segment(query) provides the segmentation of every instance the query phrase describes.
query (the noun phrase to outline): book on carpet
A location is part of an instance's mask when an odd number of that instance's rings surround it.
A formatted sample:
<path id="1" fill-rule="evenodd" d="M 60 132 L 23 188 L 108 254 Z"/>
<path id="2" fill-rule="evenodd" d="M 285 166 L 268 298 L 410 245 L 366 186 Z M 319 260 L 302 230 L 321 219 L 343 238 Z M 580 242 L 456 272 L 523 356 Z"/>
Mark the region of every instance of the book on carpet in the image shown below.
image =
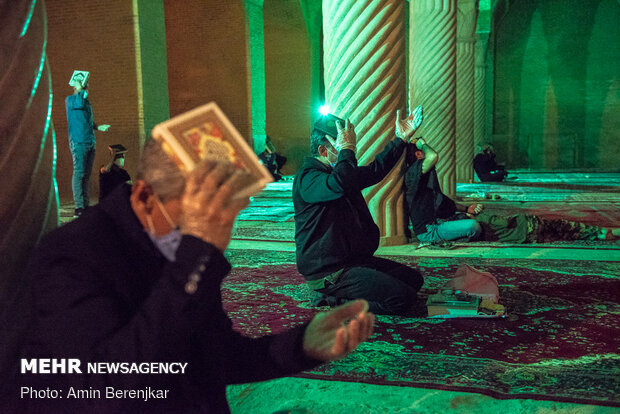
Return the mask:
<path id="1" fill-rule="evenodd" d="M 496 304 L 492 299 L 482 299 L 478 296 L 462 291 L 444 289 L 435 294 L 429 296 L 427 302 L 428 318 L 448 318 L 471 317 L 479 318 L 498 317 L 504 317 L 504 309 L 503 305 Z"/>
<path id="2" fill-rule="evenodd" d="M 266 184 L 273 181 L 273 177 L 260 161 L 238 131 L 215 102 L 210 102 L 157 125 L 153 128 L 152 136 L 161 143 L 163 149 L 184 173 L 190 173 L 200 160 L 209 159 L 230 162 L 237 168 L 245 170 L 250 174 L 246 186 L 234 197 L 241 197 L 255 195 L 263 189 Z"/>

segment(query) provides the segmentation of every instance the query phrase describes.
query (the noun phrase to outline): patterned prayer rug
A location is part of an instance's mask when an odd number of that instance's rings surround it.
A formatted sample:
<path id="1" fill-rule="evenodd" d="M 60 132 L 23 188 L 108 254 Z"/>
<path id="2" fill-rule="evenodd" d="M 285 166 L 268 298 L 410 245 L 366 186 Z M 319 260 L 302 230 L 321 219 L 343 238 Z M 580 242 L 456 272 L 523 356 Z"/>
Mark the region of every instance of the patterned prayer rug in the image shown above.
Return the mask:
<path id="1" fill-rule="evenodd" d="M 516 259 L 409 258 L 388 257 L 415 267 L 421 271 L 425 279 L 417 311 L 410 316 L 379 316 L 374 336 L 349 357 L 300 374 L 300 377 L 476 392 L 499 398 L 532 398 L 605 405 L 620 406 L 620 296 L 620 265 L 616 262 L 598 262 Z M 225 281 L 222 291 L 226 309 L 237 330 L 254 337 L 279 332 L 307 321 L 318 311 L 309 305 L 309 292 L 295 266 L 293 252 L 236 252 L 230 258 L 236 266 Z M 501 319 L 429 319 L 422 316 L 426 296 L 436 291 L 463 262 L 495 275 L 499 279 L 501 302 L 506 306 L 508 317 Z M 266 265 L 273 260 L 281 260 L 282 265 Z"/>

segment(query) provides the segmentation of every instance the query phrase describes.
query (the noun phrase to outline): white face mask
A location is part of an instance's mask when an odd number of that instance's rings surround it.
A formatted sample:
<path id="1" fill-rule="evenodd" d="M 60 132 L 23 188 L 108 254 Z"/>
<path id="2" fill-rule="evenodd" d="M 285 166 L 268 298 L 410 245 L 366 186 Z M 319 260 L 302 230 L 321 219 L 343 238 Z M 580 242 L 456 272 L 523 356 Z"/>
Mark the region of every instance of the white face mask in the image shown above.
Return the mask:
<path id="1" fill-rule="evenodd" d="M 181 242 L 182 236 L 179 228 L 173 221 L 157 196 L 155 196 L 155 200 L 162 214 L 172 229 L 170 233 L 162 236 L 158 236 L 155 231 L 152 219 L 150 214 L 146 217 L 149 228 L 148 235 L 160 252 L 171 262 L 175 261 L 176 257 L 176 251 Z"/>
<path id="2" fill-rule="evenodd" d="M 338 153 L 333 151 L 328 148 L 327 147 L 328 154 L 327 156 L 329 164 L 333 169 L 338 161 L 334 162 L 329 161 L 329 154 L 330 154 L 336 157 L 337 160 L 338 154 Z"/>

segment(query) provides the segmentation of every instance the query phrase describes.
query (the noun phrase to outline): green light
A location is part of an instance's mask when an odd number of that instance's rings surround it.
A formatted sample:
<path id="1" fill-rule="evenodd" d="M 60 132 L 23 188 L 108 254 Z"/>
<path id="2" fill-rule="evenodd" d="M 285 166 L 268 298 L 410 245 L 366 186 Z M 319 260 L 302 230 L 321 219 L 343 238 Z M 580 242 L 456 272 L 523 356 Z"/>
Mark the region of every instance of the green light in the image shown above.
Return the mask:
<path id="1" fill-rule="evenodd" d="M 329 105 L 325 104 L 319 107 L 319 113 L 324 116 L 330 113 L 330 109 Z"/>
<path id="2" fill-rule="evenodd" d="M 35 4 L 36 6 L 36 0 L 33 0 L 30 5 L 30 7 L 28 15 L 21 32 L 20 37 L 23 37 L 26 33 L 33 15 Z"/>

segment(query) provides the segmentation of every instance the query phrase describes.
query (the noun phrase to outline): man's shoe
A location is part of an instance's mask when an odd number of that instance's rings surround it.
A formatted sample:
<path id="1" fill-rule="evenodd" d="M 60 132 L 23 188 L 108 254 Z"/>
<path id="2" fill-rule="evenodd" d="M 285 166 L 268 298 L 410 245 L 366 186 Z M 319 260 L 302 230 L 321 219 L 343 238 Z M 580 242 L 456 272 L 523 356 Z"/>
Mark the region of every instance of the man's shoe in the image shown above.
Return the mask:
<path id="1" fill-rule="evenodd" d="M 76 208 L 74 212 L 74 217 L 78 217 L 84 212 L 85 208 Z"/>

